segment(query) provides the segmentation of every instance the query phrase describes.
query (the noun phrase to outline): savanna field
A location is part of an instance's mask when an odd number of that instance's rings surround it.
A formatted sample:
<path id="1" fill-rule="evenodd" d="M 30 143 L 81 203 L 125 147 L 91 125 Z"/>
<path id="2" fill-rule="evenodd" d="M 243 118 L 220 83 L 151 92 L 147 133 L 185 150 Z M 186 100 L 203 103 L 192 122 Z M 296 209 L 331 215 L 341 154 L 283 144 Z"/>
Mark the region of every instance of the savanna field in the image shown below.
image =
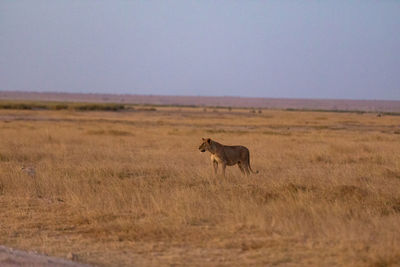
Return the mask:
<path id="1" fill-rule="evenodd" d="M 0 109 L 0 244 L 19 249 L 36 251 L 64 258 L 72 252 L 74 260 L 99 266 L 265 266 L 272 265 L 297 266 L 395 266 L 400 264 L 400 116 L 385 115 L 380 117 L 373 113 L 308 112 L 295 111 L 261 110 L 183 107 L 136 107 L 132 110 L 124 111 L 46 110 L 24 110 Z M 249 148 L 252 168 L 260 173 L 242 177 L 238 166 L 227 167 L 225 178 L 214 176 L 209 152 L 201 153 L 198 149 L 202 137 L 209 137 L 225 145 L 243 145 Z"/>

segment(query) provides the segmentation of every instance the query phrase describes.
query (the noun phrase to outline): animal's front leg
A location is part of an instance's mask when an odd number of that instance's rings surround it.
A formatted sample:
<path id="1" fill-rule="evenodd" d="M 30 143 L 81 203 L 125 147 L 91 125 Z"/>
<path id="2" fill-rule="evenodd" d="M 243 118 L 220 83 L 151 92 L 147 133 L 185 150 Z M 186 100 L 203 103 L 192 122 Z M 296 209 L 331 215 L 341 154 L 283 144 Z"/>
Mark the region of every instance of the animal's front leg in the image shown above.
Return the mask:
<path id="1" fill-rule="evenodd" d="M 225 177 L 225 173 L 226 165 L 225 163 L 222 163 L 222 171 L 223 177 Z"/>
<path id="2" fill-rule="evenodd" d="M 215 176 L 217 174 L 218 166 L 218 162 L 214 160 L 213 161 L 213 165 Z"/>

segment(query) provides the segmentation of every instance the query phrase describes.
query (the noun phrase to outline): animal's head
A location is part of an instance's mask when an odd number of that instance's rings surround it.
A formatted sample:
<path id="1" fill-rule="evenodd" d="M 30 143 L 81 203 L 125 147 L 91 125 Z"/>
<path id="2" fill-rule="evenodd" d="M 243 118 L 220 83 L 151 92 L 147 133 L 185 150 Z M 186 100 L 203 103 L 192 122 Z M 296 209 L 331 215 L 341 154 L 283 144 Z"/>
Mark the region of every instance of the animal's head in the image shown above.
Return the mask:
<path id="1" fill-rule="evenodd" d="M 199 147 L 199 150 L 202 152 L 206 152 L 204 151 L 210 150 L 211 145 L 212 141 L 210 138 L 202 138 L 202 143 Z"/>

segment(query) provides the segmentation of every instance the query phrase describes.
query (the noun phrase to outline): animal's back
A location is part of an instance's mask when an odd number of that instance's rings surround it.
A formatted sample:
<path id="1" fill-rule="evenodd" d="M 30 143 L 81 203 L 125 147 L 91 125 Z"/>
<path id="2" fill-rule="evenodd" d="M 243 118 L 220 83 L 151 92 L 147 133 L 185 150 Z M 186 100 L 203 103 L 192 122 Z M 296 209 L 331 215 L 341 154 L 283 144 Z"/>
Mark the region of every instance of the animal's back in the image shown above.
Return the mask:
<path id="1" fill-rule="evenodd" d="M 231 165 L 235 164 L 239 162 L 247 162 L 248 160 L 249 151 L 246 147 L 238 145 L 234 146 L 223 146 L 224 148 L 224 153 L 229 165 Z"/>

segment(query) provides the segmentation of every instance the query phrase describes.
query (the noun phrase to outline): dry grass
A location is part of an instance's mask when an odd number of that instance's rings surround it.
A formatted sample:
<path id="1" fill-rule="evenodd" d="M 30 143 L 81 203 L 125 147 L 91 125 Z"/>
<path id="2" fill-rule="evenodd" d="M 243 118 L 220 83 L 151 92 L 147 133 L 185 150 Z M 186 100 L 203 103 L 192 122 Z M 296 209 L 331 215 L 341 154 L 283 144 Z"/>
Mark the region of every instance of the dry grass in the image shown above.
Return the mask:
<path id="1" fill-rule="evenodd" d="M 108 112 L 44 111 L 0 110 L 0 244 L 23 249 L 31 249 L 57 256 L 65 257 L 69 251 L 77 254 L 79 261 L 103 266 L 162 265 L 178 264 L 203 266 L 212 265 L 305 265 L 390 266 L 400 263 L 400 134 L 400 118 L 388 116 L 379 117 L 369 114 L 267 111 L 255 114 L 243 110 L 204 112 L 202 108 L 159 108 L 155 111 Z M 260 174 L 242 178 L 237 167 L 228 167 L 226 179 L 213 176 L 209 156 L 196 150 L 203 137 L 210 137 L 225 144 L 242 144 L 250 149 L 253 169 L 259 170 Z M 21 170 L 22 165 L 33 167 L 36 171 L 34 177 Z"/>

